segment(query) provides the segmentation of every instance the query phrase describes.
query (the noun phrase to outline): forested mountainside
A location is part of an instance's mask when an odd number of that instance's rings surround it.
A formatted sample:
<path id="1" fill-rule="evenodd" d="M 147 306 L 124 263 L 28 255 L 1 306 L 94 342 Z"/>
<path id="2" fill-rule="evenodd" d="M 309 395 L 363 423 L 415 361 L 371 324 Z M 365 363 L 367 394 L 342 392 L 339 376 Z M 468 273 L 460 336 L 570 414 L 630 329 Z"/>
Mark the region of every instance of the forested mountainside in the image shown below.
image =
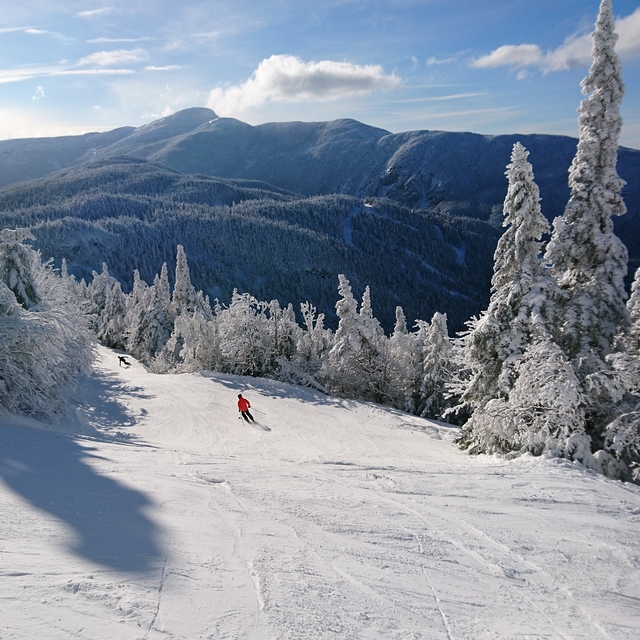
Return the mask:
<path id="1" fill-rule="evenodd" d="M 258 180 L 304 196 L 343 194 L 359 198 L 383 197 L 411 207 L 488 220 L 500 216 L 506 188 L 504 173 L 513 144 L 519 140 L 530 152 L 530 159 L 541 194 L 543 214 L 550 220 L 561 215 L 568 199 L 567 172 L 576 150 L 577 139 L 564 136 L 538 135 L 512 135 L 490 136 L 468 133 L 432 131 L 415 131 L 396 134 L 349 119 L 318 123 L 288 122 L 252 126 L 232 118 L 219 118 L 211 109 L 191 108 L 138 128 L 122 128 L 106 133 L 56 138 L 0 141 L 0 186 L 44 176 L 59 169 L 97 160 L 124 156 L 149 160 L 184 173 L 194 173 L 223 178 Z M 630 250 L 632 267 L 640 263 L 640 151 L 621 147 L 618 154 L 618 173 L 627 183 L 622 193 L 629 213 L 616 221 L 616 230 Z"/>
<path id="2" fill-rule="evenodd" d="M 411 324 L 416 319 L 430 319 L 435 311 L 447 311 L 452 329 L 460 329 L 468 318 L 486 305 L 492 268 L 492 255 L 500 231 L 486 222 L 424 210 L 413 210 L 387 199 L 364 199 L 341 195 L 302 197 L 259 183 L 181 174 L 153 163 L 128 158 L 99 161 L 0 190 L 0 224 L 4 227 L 29 227 L 44 258 L 52 257 L 58 267 L 65 257 L 70 273 L 87 280 L 106 263 L 111 274 L 130 287 L 136 267 L 149 283 L 164 263 L 174 267 L 177 243 L 185 246 L 193 284 L 214 299 L 227 303 L 235 287 L 263 299 L 277 299 L 283 304 L 309 301 L 327 315 L 328 325 L 333 325 L 339 273 L 347 274 L 357 296 L 370 284 L 375 312 L 387 331 L 393 328 L 396 306 L 402 305 Z"/>

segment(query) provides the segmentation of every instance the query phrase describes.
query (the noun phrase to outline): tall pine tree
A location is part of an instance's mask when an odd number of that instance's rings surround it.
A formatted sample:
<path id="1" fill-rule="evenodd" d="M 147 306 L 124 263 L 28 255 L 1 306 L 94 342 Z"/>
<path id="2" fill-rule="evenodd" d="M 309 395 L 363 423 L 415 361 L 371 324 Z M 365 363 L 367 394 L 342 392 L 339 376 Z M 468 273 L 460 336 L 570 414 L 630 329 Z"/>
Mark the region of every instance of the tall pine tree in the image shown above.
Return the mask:
<path id="1" fill-rule="evenodd" d="M 602 0 L 593 36 L 592 65 L 589 73 L 582 83 L 583 93 L 588 94 L 579 107 L 580 136 L 576 154 L 570 169 L 569 183 L 571 195 L 563 216 L 554 221 L 554 231 L 545 256 L 558 283 L 556 336 L 568 357 L 575 363 L 581 378 L 597 370 L 602 359 L 612 351 L 615 336 L 630 325 L 629 315 L 625 306 L 626 294 L 623 281 L 627 271 L 627 250 L 613 231 L 612 216 L 624 215 L 626 208 L 620 194 L 624 183 L 616 173 L 618 143 L 621 127 L 620 106 L 624 93 L 620 62 L 614 48 L 618 36 L 615 32 L 611 0 Z"/>
<path id="2" fill-rule="evenodd" d="M 506 173 L 509 184 L 503 207 L 506 230 L 499 241 L 494 256 L 494 274 L 492 280 L 492 294 L 488 308 L 477 320 L 470 323 L 470 331 L 463 337 L 465 364 L 471 369 L 472 375 L 462 395 L 462 401 L 475 409 L 498 397 L 506 398 L 514 383 L 514 366 L 531 340 L 532 322 L 541 320 L 541 310 L 551 281 L 543 273 L 540 257 L 542 235 L 548 231 L 548 223 L 541 213 L 539 191 L 534 179 L 532 167 L 527 159 L 528 153 L 520 143 L 515 143 Z"/>
<path id="3" fill-rule="evenodd" d="M 575 388 L 572 367 L 555 343 L 546 325 L 547 297 L 553 283 L 541 264 L 541 238 L 548 230 L 548 223 L 542 215 L 539 204 L 540 197 L 527 152 L 521 144 L 516 143 L 506 172 L 509 182 L 504 208 L 506 230 L 496 247 L 491 299 L 488 308 L 478 319 L 471 322 L 469 331 L 462 337 L 463 366 L 469 370 L 470 376 L 460 384 L 462 403 L 474 411 L 466 425 L 459 445 L 476 453 L 527 451 L 540 454 L 545 448 L 552 448 L 562 455 L 570 455 L 579 445 L 582 451 L 585 445 L 582 439 L 573 444 L 570 452 L 566 442 L 575 433 L 584 434 L 582 414 L 572 395 L 570 404 L 571 408 L 565 415 L 557 405 L 557 389 L 548 386 L 548 379 L 544 377 L 528 401 L 526 390 L 534 378 L 532 364 L 552 376 L 560 387 Z M 551 416 L 562 419 L 562 424 L 554 431 Z M 581 398 L 577 390 L 574 397 Z"/>

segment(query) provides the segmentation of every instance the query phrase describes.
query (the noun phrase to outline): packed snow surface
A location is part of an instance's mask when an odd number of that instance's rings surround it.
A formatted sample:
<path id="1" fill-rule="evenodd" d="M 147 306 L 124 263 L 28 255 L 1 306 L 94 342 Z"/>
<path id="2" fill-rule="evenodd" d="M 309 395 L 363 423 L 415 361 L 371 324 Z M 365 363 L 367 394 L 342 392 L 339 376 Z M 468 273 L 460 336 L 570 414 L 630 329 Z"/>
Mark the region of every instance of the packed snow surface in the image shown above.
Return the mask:
<path id="1" fill-rule="evenodd" d="M 512 461 L 463 455 L 453 443 L 455 429 L 366 403 L 342 400 L 270 381 L 213 374 L 152 375 L 135 361 L 129 369 L 118 367 L 117 354 L 102 348 L 96 370 L 75 392 L 75 414 L 55 428 L 7 415 L 0 419 L 0 634 L 1 639 L 140 639 L 473 639 L 490 638 L 637 639 L 640 628 L 640 489 L 598 476 L 567 462 L 528 457 Z M 239 391 L 249 399 L 260 422 L 272 431 L 241 423 L 235 406 Z"/>

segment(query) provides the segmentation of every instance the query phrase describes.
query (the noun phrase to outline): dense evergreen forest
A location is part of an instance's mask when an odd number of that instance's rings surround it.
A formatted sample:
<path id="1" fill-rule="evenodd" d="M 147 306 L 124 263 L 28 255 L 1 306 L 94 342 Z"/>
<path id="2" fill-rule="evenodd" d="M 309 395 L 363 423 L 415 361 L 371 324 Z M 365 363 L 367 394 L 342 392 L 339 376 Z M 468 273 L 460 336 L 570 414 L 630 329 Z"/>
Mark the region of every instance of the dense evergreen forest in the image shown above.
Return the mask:
<path id="1" fill-rule="evenodd" d="M 339 273 L 347 274 L 355 290 L 361 293 L 370 284 L 375 312 L 388 332 L 394 326 L 396 306 L 403 305 L 410 323 L 421 318 L 430 318 L 437 310 L 448 312 L 452 329 L 461 330 L 465 321 L 487 303 L 491 270 L 491 258 L 500 231 L 486 222 L 462 217 L 452 217 L 427 210 L 413 210 L 386 199 L 365 200 L 343 195 L 301 197 L 260 183 L 184 175 L 144 160 L 121 159 L 100 161 L 38 180 L 7 188 L 0 192 L 0 220 L 3 227 L 28 227 L 35 238 L 34 246 L 59 267 L 64 257 L 69 273 L 86 280 L 106 262 L 111 273 L 130 291 L 135 268 L 149 282 L 165 263 L 174 268 L 176 244 L 183 245 L 188 256 L 194 285 L 212 298 L 227 304 L 235 287 L 263 299 L 277 299 L 286 304 L 309 300 L 326 314 L 328 326 L 336 326 L 335 285 Z"/>

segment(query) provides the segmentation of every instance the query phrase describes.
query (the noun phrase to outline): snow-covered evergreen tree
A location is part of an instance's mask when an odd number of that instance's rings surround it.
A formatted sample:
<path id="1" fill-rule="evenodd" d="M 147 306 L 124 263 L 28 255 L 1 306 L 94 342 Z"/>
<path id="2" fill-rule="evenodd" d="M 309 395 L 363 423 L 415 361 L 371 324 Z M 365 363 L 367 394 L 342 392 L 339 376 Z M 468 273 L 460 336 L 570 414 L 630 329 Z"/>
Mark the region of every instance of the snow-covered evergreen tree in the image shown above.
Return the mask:
<path id="1" fill-rule="evenodd" d="M 626 295 L 623 281 L 627 271 L 627 250 L 613 231 L 612 216 L 623 215 L 627 211 L 620 194 L 623 184 L 616 171 L 618 141 L 621 128 L 620 106 L 624 93 L 620 62 L 614 48 L 618 36 L 615 32 L 611 0 L 602 0 L 593 38 L 593 60 L 589 74 L 581 84 L 586 96 L 579 108 L 580 133 L 577 152 L 570 169 L 571 196 L 563 216 L 554 220 L 554 231 L 544 258 L 550 263 L 560 289 L 555 302 L 558 308 L 555 332 L 561 346 L 578 368 L 581 377 L 597 370 L 605 356 L 612 351 L 615 335 L 629 326 L 629 316 L 625 305 Z"/>
<path id="2" fill-rule="evenodd" d="M 274 354 L 276 359 L 283 358 L 290 361 L 294 356 L 300 339 L 301 329 L 295 319 L 295 314 L 293 309 L 293 305 L 289 304 L 283 309 L 281 308 L 278 300 L 272 300 L 269 304 L 268 310 L 273 334 L 274 348 Z"/>
<path id="3" fill-rule="evenodd" d="M 467 422 L 461 440 L 461 445 L 471 453 L 482 453 L 529 452 L 539 456 L 544 452 L 581 461 L 588 466 L 596 468 L 590 449 L 590 440 L 585 431 L 584 402 L 581 388 L 573 367 L 559 347 L 548 336 L 537 335 L 516 363 L 514 383 L 507 397 L 493 398 L 477 409 Z"/>
<path id="4" fill-rule="evenodd" d="M 202 303 L 191 315 L 183 314 L 176 318 L 173 332 L 164 350 L 172 354 L 178 353 L 178 357 L 174 359 L 174 367 L 181 371 L 189 372 L 201 370 L 222 370 L 222 357 L 218 326 L 210 307 L 206 307 Z M 202 310 L 208 308 L 208 312 Z"/>
<path id="5" fill-rule="evenodd" d="M 357 360 L 361 381 L 363 397 L 380 403 L 389 402 L 393 395 L 392 388 L 392 369 L 388 341 L 380 323 L 374 315 L 372 310 L 370 288 L 366 285 L 359 312 L 359 348 L 357 352 Z"/>
<path id="6" fill-rule="evenodd" d="M 621 425 L 634 425 L 620 416 L 632 414 L 640 404 L 638 393 L 640 375 L 635 356 L 620 353 L 632 332 L 630 311 L 625 304 L 626 294 L 623 281 L 627 271 L 627 250 L 614 232 L 612 217 L 624 214 L 627 210 L 620 194 L 624 183 L 616 172 L 618 142 L 621 126 L 620 107 L 624 93 L 620 63 L 614 48 L 618 37 L 615 32 L 611 0 L 602 0 L 593 36 L 592 66 L 582 85 L 586 97 L 580 105 L 580 135 L 577 152 L 570 169 L 571 197 L 563 215 L 554 222 L 554 232 L 545 254 L 560 287 L 554 298 L 553 329 L 558 342 L 575 368 L 586 402 L 586 429 L 592 440 L 592 449 L 602 458 L 610 454 L 612 443 L 622 441 L 616 434 Z M 633 454 L 616 449 L 617 463 L 624 458 L 639 467 L 640 461 Z"/>
<path id="7" fill-rule="evenodd" d="M 150 363 L 163 348 L 169 339 L 173 330 L 174 319 L 172 314 L 164 276 L 156 275 L 152 286 L 143 287 L 139 281 L 136 295 L 142 295 L 134 310 L 130 308 L 127 345 L 127 349 L 144 363 Z"/>
<path id="8" fill-rule="evenodd" d="M 332 337 L 330 330 L 324 328 L 324 320 L 325 317 L 323 313 L 318 313 L 316 308 L 308 302 L 303 302 L 300 306 L 303 322 L 304 331 L 299 335 L 298 343 L 296 349 L 296 355 L 298 360 L 303 360 L 308 363 L 313 363 L 312 368 L 317 372 L 320 361 L 330 345 Z"/>
<path id="9" fill-rule="evenodd" d="M 36 261 L 40 261 L 37 254 L 24 243 L 25 240 L 34 240 L 33 236 L 27 229 L 2 229 L 0 233 L 0 279 L 14 295 L 16 300 L 23 308 L 28 309 L 38 304 L 40 300 L 35 281 Z"/>
<path id="10" fill-rule="evenodd" d="M 472 452 L 530 452 L 538 455 L 544 451 L 582 461 L 585 465 L 595 467 L 585 420 L 585 395 L 571 361 L 555 342 L 549 326 L 550 311 L 549 294 L 555 292 L 555 283 L 546 273 L 540 259 L 540 239 L 549 228 L 540 211 L 538 190 L 533 180 L 533 173 L 524 148 L 516 143 L 508 169 L 509 187 L 504 207 L 506 230 L 496 248 L 492 294 L 488 310 L 470 324 L 470 331 L 462 338 L 470 374 L 468 381 L 462 384 L 462 400 L 472 406 L 473 412 L 459 441 L 460 445 Z"/>
<path id="11" fill-rule="evenodd" d="M 408 331 L 406 317 L 402 307 L 396 306 L 396 320 L 393 332 L 388 341 L 388 355 L 390 371 L 390 387 L 389 394 L 391 403 L 398 408 L 414 414 L 419 403 L 419 391 L 422 368 L 422 355 L 419 345 L 421 341 L 416 334 Z"/>
<path id="12" fill-rule="evenodd" d="M 346 397 L 367 399 L 379 402 L 389 402 L 392 394 L 391 384 L 390 350 L 387 339 L 380 324 L 372 312 L 369 286 L 364 291 L 360 312 L 349 282 L 344 275 L 340 273 L 338 290 L 342 297 L 336 304 L 336 310 L 339 320 L 338 328 L 334 336 L 333 344 L 323 363 L 321 377 L 327 388 Z"/>
<path id="13" fill-rule="evenodd" d="M 97 337 L 107 346 L 118 349 L 124 349 L 126 344 L 125 318 L 127 310 L 126 299 L 122 291 L 120 282 L 116 281 L 107 289 L 106 295 L 105 306 L 100 316 Z"/>
<path id="14" fill-rule="evenodd" d="M 110 275 L 107 264 L 103 263 L 100 275 L 95 271 L 92 272 L 93 277 L 92 281 L 87 287 L 85 291 L 85 309 L 90 321 L 90 327 L 97 335 L 100 331 L 101 324 L 105 324 L 107 321 L 103 316 L 107 299 L 107 292 L 116 284 L 117 280 Z"/>
<path id="15" fill-rule="evenodd" d="M 339 320 L 338 327 L 335 333 L 332 346 L 323 364 L 321 377 L 327 388 L 345 395 L 351 395 L 354 391 L 354 383 L 349 374 L 353 367 L 353 363 L 358 347 L 357 329 L 359 322 L 357 305 L 349 282 L 343 274 L 339 274 L 339 284 L 338 291 L 341 297 L 336 304 L 336 314 Z"/>
<path id="16" fill-rule="evenodd" d="M 324 391 L 324 387 L 320 381 L 320 373 L 323 361 L 330 347 L 332 340 L 332 332 L 324 327 L 324 314 L 318 314 L 316 308 L 308 302 L 303 302 L 300 307 L 304 325 L 296 332 L 297 340 L 292 358 L 278 358 L 279 369 L 276 375 L 278 379 L 286 382 L 308 386 Z"/>
<path id="17" fill-rule="evenodd" d="M 191 284 L 190 273 L 183 245 L 177 245 L 175 280 L 172 303 L 174 315 L 191 314 L 195 311 L 197 298 L 196 288 Z"/>
<path id="18" fill-rule="evenodd" d="M 631 294 L 627 303 L 627 308 L 629 312 L 630 322 L 629 334 L 626 338 L 627 348 L 630 353 L 640 356 L 640 267 L 635 272 L 631 288 Z"/>
<path id="19" fill-rule="evenodd" d="M 446 410 L 454 404 L 448 396 L 447 386 L 451 381 L 455 367 L 451 342 L 448 334 L 446 314 L 436 312 L 433 317 L 425 333 L 422 348 L 423 357 L 420 390 L 420 400 L 416 413 L 422 417 L 438 419 L 442 419 Z"/>
<path id="20" fill-rule="evenodd" d="M 548 223 L 541 213 L 539 191 L 534 179 L 532 167 L 527 159 L 528 153 L 520 143 L 515 143 L 506 173 L 509 184 L 503 207 L 506 230 L 499 241 L 494 256 L 494 274 L 492 280 L 492 292 L 488 309 L 477 319 L 470 321 L 468 330 L 462 339 L 465 366 L 470 369 L 471 375 L 461 391 L 461 401 L 476 410 L 495 398 L 507 398 L 515 379 L 514 367 L 530 342 L 533 324 L 542 321 L 542 309 L 551 282 L 542 269 L 540 257 L 542 235 L 548 231 Z"/>
<path id="21" fill-rule="evenodd" d="M 131 292 L 126 298 L 126 302 L 125 327 L 124 326 L 126 347 L 129 351 L 133 340 L 132 336 L 136 333 L 140 316 L 143 310 L 143 302 L 148 285 L 140 276 L 139 270 L 135 269 L 133 276 L 133 286 Z"/>
<path id="22" fill-rule="evenodd" d="M 259 301 L 248 293 L 241 294 L 234 290 L 229 308 L 218 309 L 216 318 L 222 354 L 222 367 L 223 371 L 240 375 L 259 376 L 265 376 L 270 373 L 275 362 L 275 345 L 269 319 L 266 313 L 269 305 Z"/>
<path id="23" fill-rule="evenodd" d="M 92 344 L 85 318 L 77 304 L 71 300 L 67 286 L 49 264 L 42 264 L 39 254 L 23 243 L 29 236 L 21 231 L 16 233 L 4 230 L 0 236 L 0 317 L 0 404 L 5 410 L 51 418 L 64 408 L 64 389 L 70 385 L 77 374 L 88 369 L 93 357 Z"/>

